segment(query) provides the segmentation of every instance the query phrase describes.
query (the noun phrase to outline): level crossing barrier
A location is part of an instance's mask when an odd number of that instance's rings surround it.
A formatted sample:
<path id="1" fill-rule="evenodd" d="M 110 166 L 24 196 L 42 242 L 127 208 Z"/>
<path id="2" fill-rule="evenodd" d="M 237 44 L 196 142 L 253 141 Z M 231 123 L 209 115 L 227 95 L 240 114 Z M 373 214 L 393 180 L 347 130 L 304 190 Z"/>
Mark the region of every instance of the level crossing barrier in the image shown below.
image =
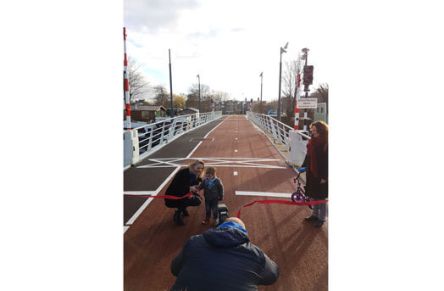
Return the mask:
<path id="1" fill-rule="evenodd" d="M 136 127 L 128 132 L 124 133 L 124 150 L 125 152 L 124 167 L 128 167 L 139 162 L 168 143 L 185 133 L 222 117 L 222 112 L 220 111 L 212 112 L 191 114 L 178 116 L 173 118 L 165 118 L 160 121 Z M 131 154 L 131 158 L 127 157 Z"/>

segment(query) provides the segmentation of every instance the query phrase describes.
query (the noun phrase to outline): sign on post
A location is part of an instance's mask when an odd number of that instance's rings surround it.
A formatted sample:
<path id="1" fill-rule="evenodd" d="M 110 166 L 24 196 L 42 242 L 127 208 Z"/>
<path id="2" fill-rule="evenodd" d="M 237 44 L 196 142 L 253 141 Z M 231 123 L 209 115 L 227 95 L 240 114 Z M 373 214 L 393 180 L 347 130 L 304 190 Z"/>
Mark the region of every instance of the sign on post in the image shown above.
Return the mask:
<path id="1" fill-rule="evenodd" d="M 302 109 L 316 109 L 317 107 L 317 98 L 301 98 L 297 100 L 297 108 Z"/>

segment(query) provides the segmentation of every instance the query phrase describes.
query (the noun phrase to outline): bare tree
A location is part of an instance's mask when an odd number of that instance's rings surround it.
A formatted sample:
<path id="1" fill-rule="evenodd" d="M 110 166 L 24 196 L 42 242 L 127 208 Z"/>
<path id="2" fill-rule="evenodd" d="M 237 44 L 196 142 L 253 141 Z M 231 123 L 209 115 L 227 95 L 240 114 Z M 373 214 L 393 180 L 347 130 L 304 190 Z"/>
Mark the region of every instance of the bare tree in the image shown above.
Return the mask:
<path id="1" fill-rule="evenodd" d="M 204 112 L 211 111 L 211 101 L 210 88 L 208 85 L 202 84 L 200 86 L 200 99 L 201 111 Z M 198 84 L 194 84 L 190 87 L 188 95 L 187 93 L 186 107 L 187 106 L 188 107 L 199 108 L 199 88 Z"/>
<path id="2" fill-rule="evenodd" d="M 149 84 L 141 73 L 140 70 L 141 64 L 138 64 L 136 60 L 132 58 L 129 58 L 128 63 L 128 74 L 129 88 L 130 100 L 133 101 L 140 99 L 142 99 L 143 95 L 145 94 L 147 89 L 149 88 Z"/>
<path id="3" fill-rule="evenodd" d="M 283 75 L 283 98 L 285 103 L 282 105 L 286 108 L 287 116 L 294 116 L 293 107 L 294 109 L 294 99 L 296 83 L 297 69 L 297 60 L 293 60 L 285 63 L 285 67 Z M 284 110 L 281 111 L 284 112 Z"/>
<path id="4" fill-rule="evenodd" d="M 164 86 L 159 85 L 154 87 L 155 95 L 154 100 L 155 98 L 155 105 L 160 105 L 166 107 L 164 108 L 169 108 L 169 100 L 170 96 Z"/>
<path id="5" fill-rule="evenodd" d="M 328 93 L 329 89 L 328 84 L 324 83 L 322 85 L 321 83 L 317 89 L 310 95 L 313 98 L 317 98 L 319 103 L 323 102 L 328 103 Z"/>
<path id="6" fill-rule="evenodd" d="M 318 103 L 326 103 L 327 107 L 326 108 L 327 115 L 329 111 L 328 97 L 328 93 L 329 89 L 328 84 L 324 83 L 322 84 L 320 84 L 318 88 L 317 87 L 311 95 L 310 93 L 310 97 L 312 98 L 316 98 L 318 99 Z"/>
<path id="7" fill-rule="evenodd" d="M 295 60 L 288 62 L 285 63 L 285 67 L 283 75 L 283 96 L 286 97 L 294 97 L 295 87 L 296 78 L 297 72 L 296 73 L 297 67 L 297 63 Z"/>

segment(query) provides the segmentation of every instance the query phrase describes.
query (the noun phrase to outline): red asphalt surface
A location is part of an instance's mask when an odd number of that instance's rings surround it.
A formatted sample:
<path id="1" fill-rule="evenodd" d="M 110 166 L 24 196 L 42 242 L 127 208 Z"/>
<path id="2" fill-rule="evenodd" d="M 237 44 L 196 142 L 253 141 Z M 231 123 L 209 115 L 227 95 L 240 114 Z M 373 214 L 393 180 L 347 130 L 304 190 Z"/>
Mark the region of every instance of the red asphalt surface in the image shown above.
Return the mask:
<path id="1" fill-rule="evenodd" d="M 242 210 L 241 218 L 246 224 L 251 242 L 258 246 L 280 266 L 280 276 L 277 282 L 269 286 L 259 286 L 259 290 L 314 290 L 328 290 L 328 223 L 319 229 L 303 223 L 303 218 L 310 214 L 308 207 L 289 205 L 274 205 L 255 204 Z M 241 206 L 255 200 L 274 199 L 287 199 L 271 197 L 234 195 L 236 191 L 277 192 L 291 193 L 296 189 L 293 180 L 295 172 L 286 166 L 282 157 L 265 135 L 243 116 L 228 116 L 200 145 L 190 157 L 197 158 L 209 158 L 214 157 L 230 159 L 237 158 L 257 158 L 280 159 L 277 161 L 256 163 L 287 167 L 280 169 L 271 169 L 256 167 L 240 167 L 230 162 L 228 167 L 216 167 L 218 177 L 222 179 L 225 190 L 224 201 L 228 207 L 231 216 L 235 216 Z M 204 204 L 198 207 L 189 207 L 190 216 L 184 218 L 186 226 L 174 226 L 172 219 L 174 210 L 166 208 L 162 199 L 154 199 L 124 235 L 124 291 L 156 290 L 169 290 L 176 278 L 170 273 L 170 264 L 190 236 L 202 233 L 211 226 L 200 225 L 204 215 Z M 167 186 L 158 194 L 163 195 Z M 233 175 L 236 170 L 238 175 Z"/>

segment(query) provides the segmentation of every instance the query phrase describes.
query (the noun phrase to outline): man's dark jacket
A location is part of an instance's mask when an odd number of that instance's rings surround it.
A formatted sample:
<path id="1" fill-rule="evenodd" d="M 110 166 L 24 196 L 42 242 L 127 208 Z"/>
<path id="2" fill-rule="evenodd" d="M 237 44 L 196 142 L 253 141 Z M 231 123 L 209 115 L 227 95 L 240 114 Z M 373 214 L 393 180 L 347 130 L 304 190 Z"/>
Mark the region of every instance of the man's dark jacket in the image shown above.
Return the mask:
<path id="1" fill-rule="evenodd" d="M 257 285 L 269 285 L 275 282 L 279 275 L 278 267 L 260 248 L 249 242 L 248 236 L 239 230 L 232 228 L 227 229 L 211 229 L 200 235 L 195 235 L 188 240 L 180 254 L 172 261 L 171 268 L 172 274 L 178 278 L 171 290 L 204 291 L 238 291 L 257 290 Z"/>

